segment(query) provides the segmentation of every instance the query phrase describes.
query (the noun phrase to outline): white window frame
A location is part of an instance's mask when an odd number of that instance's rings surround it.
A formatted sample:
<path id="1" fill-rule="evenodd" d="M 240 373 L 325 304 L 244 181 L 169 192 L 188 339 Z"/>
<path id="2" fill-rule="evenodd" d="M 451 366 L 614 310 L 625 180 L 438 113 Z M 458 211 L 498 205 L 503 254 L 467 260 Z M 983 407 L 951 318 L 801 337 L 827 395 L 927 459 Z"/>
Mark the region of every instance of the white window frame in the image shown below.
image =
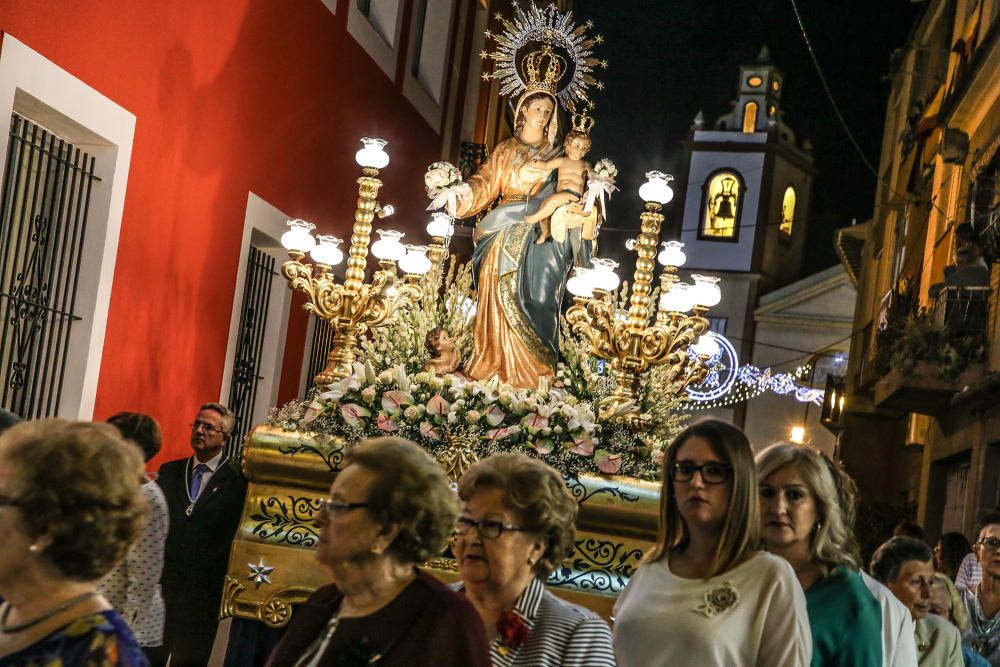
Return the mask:
<path id="1" fill-rule="evenodd" d="M 81 318 L 71 329 L 63 386 L 58 416 L 69 419 L 90 420 L 93 415 L 103 354 L 109 304 L 115 270 L 127 182 L 136 124 L 135 115 L 64 70 L 11 35 L 4 34 L 0 49 L 0 117 L 7 123 L 14 112 L 56 133 L 95 158 L 95 175 L 101 179 L 93 184 L 88 212 L 87 229 L 81 256 L 87 270 L 80 270 L 76 307 Z M 6 162 L 9 134 L 6 130 L 0 134 L 0 161 Z"/>
<path id="2" fill-rule="evenodd" d="M 347 31 L 362 47 L 390 79 L 395 81 L 396 68 L 401 40 L 401 30 L 406 2 L 400 0 L 400 8 L 397 15 L 393 44 L 391 47 L 382 37 L 359 7 L 358 0 L 349 0 L 347 4 Z"/>
<path id="3" fill-rule="evenodd" d="M 418 65 L 419 51 L 423 36 L 418 40 L 418 32 L 421 28 L 421 21 L 427 5 L 435 0 L 417 0 L 410 21 L 410 39 L 403 79 L 403 93 L 434 131 L 441 134 L 444 116 L 444 103 L 448 96 L 450 79 L 449 70 L 453 62 L 455 35 L 456 15 L 461 9 L 462 0 L 455 0 L 448 23 L 445 47 L 445 58 L 440 102 L 436 102 L 420 81 L 414 71 Z"/>
<path id="4" fill-rule="evenodd" d="M 260 362 L 263 377 L 259 380 L 253 412 L 248 422 L 248 431 L 265 420 L 271 407 L 277 406 L 292 294 L 280 272 L 280 265 L 289 258 L 280 243 L 280 237 L 287 229 L 288 216 L 253 192 L 249 192 L 241 242 L 223 376 L 219 396 L 223 405 L 228 403 L 238 340 L 250 244 L 276 258 L 276 269 L 280 274 L 273 277 Z"/>

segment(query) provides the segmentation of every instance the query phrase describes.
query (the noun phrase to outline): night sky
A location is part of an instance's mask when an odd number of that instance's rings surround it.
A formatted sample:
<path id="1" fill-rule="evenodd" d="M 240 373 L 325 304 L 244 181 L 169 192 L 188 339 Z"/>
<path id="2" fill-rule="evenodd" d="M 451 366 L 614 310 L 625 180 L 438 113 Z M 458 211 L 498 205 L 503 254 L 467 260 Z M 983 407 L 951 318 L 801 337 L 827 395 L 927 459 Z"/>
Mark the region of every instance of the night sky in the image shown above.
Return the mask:
<path id="1" fill-rule="evenodd" d="M 805 276 L 837 263 L 831 239 L 836 228 L 869 219 L 873 210 L 875 179 L 854 150 L 827 99 L 796 22 L 791 0 L 574 0 L 574 17 L 579 21 L 591 19 L 606 41 L 594 51 L 610 65 L 602 77 L 606 90 L 596 93 L 594 146 L 588 157 L 592 162 L 607 155 L 619 165 L 619 191 L 612 199 L 601 255 L 622 256 L 624 240 L 637 232 L 641 202 L 636 193 L 646 170 L 655 169 L 681 175 L 682 143 L 697 112 L 702 109 L 709 129 L 736 97 L 739 65 L 753 63 L 762 45 L 769 46 L 772 62 L 785 74 L 781 108 L 798 141 L 810 138 L 818 174 L 814 183 L 804 272 Z M 797 1 L 805 27 L 838 104 L 870 162 L 877 167 L 888 91 L 889 55 L 902 46 L 924 6 L 905 0 L 843 0 L 839 2 Z M 664 211 L 669 224 L 678 197 Z"/>

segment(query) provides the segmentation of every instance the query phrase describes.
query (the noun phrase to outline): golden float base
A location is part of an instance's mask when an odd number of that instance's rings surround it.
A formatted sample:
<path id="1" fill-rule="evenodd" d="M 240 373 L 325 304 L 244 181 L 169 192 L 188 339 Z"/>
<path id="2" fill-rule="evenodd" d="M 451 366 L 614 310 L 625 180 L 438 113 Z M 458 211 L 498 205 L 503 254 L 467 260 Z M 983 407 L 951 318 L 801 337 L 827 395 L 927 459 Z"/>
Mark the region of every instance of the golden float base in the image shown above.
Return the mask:
<path id="1" fill-rule="evenodd" d="M 242 466 L 250 483 L 240 527 L 232 547 L 220 616 L 256 620 L 274 628 L 287 625 L 294 611 L 293 605 L 302 602 L 317 588 L 329 582 L 329 576 L 313 558 L 319 531 L 313 520 L 343 459 L 346 444 L 340 438 L 286 431 L 263 425 L 256 427 L 244 444 Z M 607 618 L 619 592 L 624 589 L 645 551 L 656 539 L 660 484 L 624 477 L 582 475 L 577 478 L 566 477 L 567 487 L 580 504 L 575 550 L 547 582 L 552 591 Z M 454 561 L 444 556 L 425 565 L 444 581 L 454 581 L 458 577 Z M 446 461 L 454 475 L 465 466 Z M 455 443 L 465 456 L 465 443 Z"/>

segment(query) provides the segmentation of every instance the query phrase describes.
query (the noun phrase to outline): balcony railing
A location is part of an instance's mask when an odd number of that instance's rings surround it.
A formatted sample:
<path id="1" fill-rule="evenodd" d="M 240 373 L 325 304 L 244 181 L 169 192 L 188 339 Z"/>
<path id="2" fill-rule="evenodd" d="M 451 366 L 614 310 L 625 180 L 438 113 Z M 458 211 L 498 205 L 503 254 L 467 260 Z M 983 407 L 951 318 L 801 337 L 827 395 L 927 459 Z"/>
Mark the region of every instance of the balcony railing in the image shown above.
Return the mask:
<path id="1" fill-rule="evenodd" d="M 989 314 L 989 299 L 991 291 L 988 286 L 944 286 L 932 305 L 933 320 L 937 326 L 948 333 L 955 336 L 973 335 L 980 336 L 985 335 Z"/>
<path id="2" fill-rule="evenodd" d="M 945 285 L 939 290 L 927 311 L 918 312 L 901 322 L 892 323 L 879 344 L 887 346 L 881 375 L 875 385 L 875 404 L 880 408 L 902 413 L 938 414 L 948 410 L 957 392 L 982 380 L 985 372 L 983 361 L 991 341 L 987 341 L 987 326 L 991 316 L 990 288 L 985 286 L 967 286 Z"/>

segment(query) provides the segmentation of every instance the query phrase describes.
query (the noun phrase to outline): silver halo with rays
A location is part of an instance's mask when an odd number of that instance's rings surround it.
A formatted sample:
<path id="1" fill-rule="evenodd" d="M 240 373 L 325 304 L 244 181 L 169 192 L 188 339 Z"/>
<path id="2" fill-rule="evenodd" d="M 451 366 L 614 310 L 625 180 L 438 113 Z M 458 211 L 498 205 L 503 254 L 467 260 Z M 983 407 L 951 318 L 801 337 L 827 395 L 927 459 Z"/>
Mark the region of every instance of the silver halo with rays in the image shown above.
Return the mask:
<path id="1" fill-rule="evenodd" d="M 531 42 L 549 43 L 564 52 L 573 69 L 570 81 L 557 92 L 558 101 L 565 109 L 574 100 L 589 102 L 588 90 L 591 86 L 601 91 L 604 85 L 593 76 L 595 66 L 607 69 L 607 62 L 592 57 L 592 47 L 603 42 L 603 36 L 589 37 L 586 32 L 594 26 L 593 21 L 587 21 L 577 27 L 573 22 L 572 12 L 560 13 L 554 4 L 550 4 L 543 9 L 532 3 L 524 10 L 514 1 L 514 18 L 510 21 L 497 12 L 496 18 L 503 24 L 503 33 L 495 34 L 488 30 L 484 33 L 487 39 L 492 38 L 496 44 L 493 52 L 481 51 L 480 56 L 483 60 L 492 59 L 494 63 L 494 72 L 484 72 L 482 78 L 486 80 L 495 79 L 501 83 L 500 95 L 518 96 L 526 90 L 527 84 L 518 67 L 517 52 Z"/>

